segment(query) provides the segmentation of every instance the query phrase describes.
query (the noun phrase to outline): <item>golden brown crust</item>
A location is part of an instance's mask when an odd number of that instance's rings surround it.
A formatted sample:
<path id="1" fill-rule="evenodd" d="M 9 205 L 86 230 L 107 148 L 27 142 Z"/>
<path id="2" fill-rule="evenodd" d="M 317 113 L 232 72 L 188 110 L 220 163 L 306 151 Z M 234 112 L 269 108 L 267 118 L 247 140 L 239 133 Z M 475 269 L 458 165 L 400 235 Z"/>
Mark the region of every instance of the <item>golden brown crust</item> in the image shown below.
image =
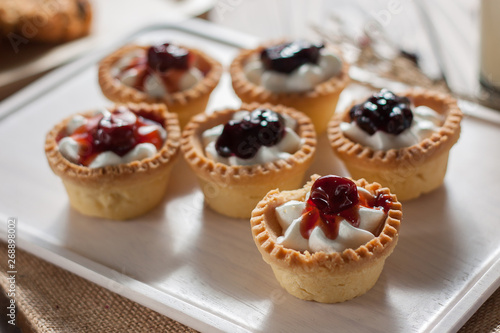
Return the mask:
<path id="1" fill-rule="evenodd" d="M 116 183 L 117 181 L 124 182 L 135 182 L 140 181 L 146 177 L 153 177 L 162 173 L 164 168 L 175 160 L 179 150 L 180 142 L 180 130 L 176 114 L 168 113 L 164 104 L 145 104 L 147 103 L 135 104 L 129 103 L 124 105 L 130 110 L 134 112 L 143 112 L 155 115 L 165 119 L 164 126 L 167 132 L 167 138 L 162 148 L 153 157 L 120 165 L 108 166 L 100 168 L 91 168 L 75 164 L 64 158 L 58 149 L 58 145 L 56 141 L 57 136 L 66 126 L 68 122 L 73 116 L 67 118 L 56 125 L 46 136 L 45 149 L 46 157 L 53 172 L 64 180 L 75 183 L 91 185 L 93 184 L 102 186 Z M 89 111 L 81 114 L 89 116 L 96 111 Z M 111 108 L 119 107 L 119 103 Z"/>
<path id="2" fill-rule="evenodd" d="M 195 116 L 185 128 L 182 134 L 181 147 L 185 159 L 198 176 L 205 179 L 225 184 L 229 186 L 260 183 L 265 184 L 271 181 L 276 182 L 276 178 L 288 177 L 292 174 L 304 173 L 312 161 L 316 146 L 316 135 L 312 124 L 308 117 L 290 108 L 278 105 L 251 103 L 253 104 L 242 104 L 240 108 L 217 111 L 209 115 L 203 114 Z M 206 130 L 229 121 L 234 113 L 241 110 L 253 110 L 260 107 L 268 108 L 276 112 L 289 115 L 297 121 L 297 132 L 303 141 L 301 148 L 287 159 L 282 159 L 264 164 L 249 166 L 230 166 L 216 162 L 206 157 L 201 142 L 201 134 Z"/>
<path id="3" fill-rule="evenodd" d="M 292 103 L 298 100 L 307 100 L 316 99 L 334 93 L 338 93 L 346 87 L 350 80 L 348 73 L 349 64 L 345 61 L 342 61 L 342 68 L 339 74 L 315 86 L 313 90 L 304 92 L 286 93 L 278 93 L 270 91 L 261 86 L 256 85 L 248 80 L 244 71 L 244 67 L 247 62 L 253 55 L 258 54 L 265 48 L 280 43 L 276 41 L 273 41 L 260 46 L 254 49 L 244 49 L 238 54 L 231 64 L 229 70 L 231 75 L 233 88 L 241 99 L 245 102 L 253 101 L 262 103 L 281 104 L 292 106 Z"/>
<path id="4" fill-rule="evenodd" d="M 92 20 L 92 6 L 88 0 L 25 0 L 21 1 L 17 0 L 3 0 L 0 3 L 0 35 L 4 35 L 9 37 L 10 34 L 17 34 L 29 40 L 52 43 L 69 41 L 89 34 Z"/>
<path id="5" fill-rule="evenodd" d="M 165 103 L 169 109 L 176 109 L 187 105 L 210 95 L 218 83 L 222 74 L 222 65 L 217 61 L 203 52 L 189 47 L 189 51 L 196 55 L 198 60 L 197 67 L 204 73 L 208 74 L 194 86 L 187 90 L 174 93 L 161 98 L 152 97 L 134 88 L 125 85 L 114 78 L 111 72 L 112 66 L 125 55 L 136 49 L 142 49 L 147 50 L 148 46 L 130 45 L 126 45 L 109 55 L 100 62 L 99 67 L 99 84 L 105 96 L 109 99 L 115 102 L 130 102 L 161 103 Z M 204 108 L 197 111 L 203 112 Z"/>
<path id="6" fill-rule="evenodd" d="M 383 188 L 377 183 L 370 184 L 363 179 L 355 181 L 356 185 L 362 187 L 375 194 L 383 193 L 391 196 L 390 210 L 379 235 L 356 249 L 347 249 L 342 252 L 329 253 L 321 252 L 311 253 L 307 251 L 303 252 L 283 247 L 283 245 L 277 243 L 277 237 L 283 235 L 275 214 L 275 208 L 290 200 L 304 200 L 305 195 L 309 192 L 313 182 L 320 176 L 312 175 L 310 181 L 302 189 L 282 192 L 275 190 L 270 191 L 259 203 L 252 213 L 250 222 L 254 240 L 265 261 L 274 265 L 292 270 L 311 272 L 323 269 L 333 272 L 340 272 L 344 273 L 357 270 L 375 260 L 380 259 L 384 260 L 392 251 L 397 243 L 402 216 L 402 206 L 394 194 L 391 194 L 388 188 Z"/>
<path id="7" fill-rule="evenodd" d="M 340 123 L 349 121 L 348 113 L 353 104 L 342 113 L 335 114 L 328 126 L 328 136 L 331 146 L 336 154 L 347 163 L 355 163 L 357 167 L 363 168 L 381 168 L 390 169 L 406 165 L 416 168 L 444 152 L 449 151 L 457 141 L 460 135 L 460 123 L 463 115 L 457 104 L 456 100 L 449 95 L 442 93 L 417 88 L 405 92 L 401 94 L 410 98 L 415 106 L 426 105 L 445 116 L 445 120 L 439 130 L 430 137 L 425 139 L 416 145 L 399 149 L 392 149 L 387 151 L 375 150 L 352 141 L 344 135 L 340 127 Z"/>

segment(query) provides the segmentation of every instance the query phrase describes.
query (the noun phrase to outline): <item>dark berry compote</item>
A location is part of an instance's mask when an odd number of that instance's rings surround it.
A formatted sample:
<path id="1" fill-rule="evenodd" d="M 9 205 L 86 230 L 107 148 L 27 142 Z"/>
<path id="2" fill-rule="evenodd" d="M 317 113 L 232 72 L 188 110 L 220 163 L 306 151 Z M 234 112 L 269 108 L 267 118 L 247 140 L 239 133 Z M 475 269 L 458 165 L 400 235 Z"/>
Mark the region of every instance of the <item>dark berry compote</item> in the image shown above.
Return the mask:
<path id="1" fill-rule="evenodd" d="M 380 130 L 390 134 L 398 135 L 411 126 L 413 118 L 413 114 L 411 110 L 411 102 L 406 96 L 399 96 L 386 89 L 383 89 L 379 92 L 374 94 L 364 102 L 351 108 L 349 114 L 351 121 L 353 121 L 368 134 L 373 135 L 376 131 Z"/>
<path id="2" fill-rule="evenodd" d="M 359 206 L 382 209 L 387 214 L 391 203 L 390 195 L 382 194 L 377 195 L 372 198 L 368 198 L 359 195 L 356 184 L 350 179 L 333 175 L 329 175 L 318 178 L 312 185 L 309 198 L 306 203 L 306 207 L 303 213 L 300 228 L 301 235 L 307 240 L 315 227 L 320 227 L 328 239 L 336 239 L 339 231 L 340 222 L 344 219 L 355 227 L 359 227 L 360 223 L 359 212 Z"/>
<path id="3" fill-rule="evenodd" d="M 260 147 L 265 146 L 273 146 L 280 142 L 285 134 L 285 120 L 280 114 L 268 109 L 256 109 L 251 112 L 241 120 L 231 120 L 225 124 L 222 133 L 218 138 L 215 145 L 217 151 L 220 156 L 225 157 L 235 156 L 244 159 L 249 159 L 254 157 L 257 153 Z"/>
<path id="4" fill-rule="evenodd" d="M 320 50 L 325 46 L 322 44 L 316 44 L 303 40 L 298 40 L 291 42 L 281 44 L 266 48 L 261 51 L 260 57 L 265 69 L 287 74 L 292 72 L 299 67 L 306 63 L 317 64 L 320 56 Z"/>

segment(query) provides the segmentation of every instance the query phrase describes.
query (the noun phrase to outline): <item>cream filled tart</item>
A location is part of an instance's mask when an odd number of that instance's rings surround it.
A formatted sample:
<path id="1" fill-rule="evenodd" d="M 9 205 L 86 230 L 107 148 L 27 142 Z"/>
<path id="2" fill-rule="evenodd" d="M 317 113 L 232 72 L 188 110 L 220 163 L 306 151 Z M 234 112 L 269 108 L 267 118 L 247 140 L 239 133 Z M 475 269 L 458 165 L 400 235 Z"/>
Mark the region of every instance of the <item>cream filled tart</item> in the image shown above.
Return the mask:
<path id="1" fill-rule="evenodd" d="M 312 121 L 318 134 L 324 132 L 329 121 L 335 110 L 340 94 L 349 82 L 348 65 L 331 46 L 302 40 L 269 43 L 254 49 L 241 51 L 233 61 L 230 68 L 233 89 L 241 100 L 246 103 L 255 102 L 287 105 L 305 113 Z"/>
<path id="2" fill-rule="evenodd" d="M 360 103 L 352 105 L 345 112 L 334 115 L 329 125 L 328 137 L 335 154 L 344 162 L 352 177 L 357 178 L 363 177 L 369 181 L 378 182 L 388 187 L 397 195 L 399 200 L 407 200 L 416 198 L 437 188 L 443 183 L 447 167 L 449 152 L 460 136 L 460 123 L 463 115 L 454 98 L 446 94 L 420 89 L 414 89 L 398 95 L 384 89 Z"/>
<path id="3" fill-rule="evenodd" d="M 46 136 L 45 151 L 48 162 L 54 173 L 61 178 L 68 194 L 71 206 L 81 213 L 86 215 L 119 220 L 129 219 L 144 214 L 161 202 L 167 188 L 170 172 L 178 153 L 180 142 L 180 130 L 176 114 L 168 113 L 164 104 L 144 104 L 121 104 L 77 114 L 65 119 L 54 127 Z"/>
<path id="4" fill-rule="evenodd" d="M 219 82 L 222 72 L 222 65 L 210 56 L 199 50 L 171 43 L 148 46 L 128 45 L 121 48 L 103 59 L 99 66 L 99 84 L 104 95 L 112 101 L 122 103 L 130 102 L 163 103 L 167 105 L 169 111 L 178 115 L 182 128 L 194 114 L 204 112 L 211 93 Z"/>
<path id="5" fill-rule="evenodd" d="M 316 137 L 312 123 L 308 117 L 289 107 L 255 104 L 244 104 L 238 109 L 226 109 L 209 114 L 196 115 L 183 131 L 181 147 L 186 160 L 197 176 L 207 204 L 214 210 L 226 216 L 241 218 L 248 218 L 256 204 L 271 188 L 291 189 L 301 185 L 305 173 L 312 162 L 316 147 Z"/>
<path id="6" fill-rule="evenodd" d="M 322 176 L 313 175 L 310 182 L 300 189 L 289 191 L 272 190 L 261 200 L 253 211 L 250 222 L 254 241 L 263 258 L 271 267 L 279 283 L 291 294 L 301 299 L 327 303 L 342 302 L 363 294 L 373 287 L 382 272 L 386 258 L 391 254 L 397 244 L 402 216 L 402 206 L 390 191 L 376 183 L 370 184 L 363 179 L 355 181 L 333 175 Z"/>

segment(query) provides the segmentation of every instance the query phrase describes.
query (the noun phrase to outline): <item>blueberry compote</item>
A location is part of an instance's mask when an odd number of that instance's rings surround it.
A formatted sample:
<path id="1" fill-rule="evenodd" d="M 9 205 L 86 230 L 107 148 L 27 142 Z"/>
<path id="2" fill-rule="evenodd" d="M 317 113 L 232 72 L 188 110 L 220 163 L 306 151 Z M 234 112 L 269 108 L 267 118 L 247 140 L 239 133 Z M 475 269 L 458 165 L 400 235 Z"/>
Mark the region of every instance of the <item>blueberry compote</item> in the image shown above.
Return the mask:
<path id="1" fill-rule="evenodd" d="M 398 135 L 411 126 L 413 118 L 413 114 L 410 107 L 411 103 L 407 97 L 402 96 L 398 96 L 386 89 L 383 89 L 379 92 L 374 94 L 363 103 L 354 106 L 349 113 L 351 121 L 355 121 L 357 125 L 367 133 L 371 135 L 380 130 L 390 134 Z"/>
<path id="2" fill-rule="evenodd" d="M 324 48 L 324 44 L 315 44 L 302 40 L 299 40 L 288 43 L 281 44 L 267 48 L 261 51 L 260 57 L 265 69 L 289 74 L 302 65 L 308 63 L 317 64 L 320 56 L 320 49 Z"/>
<path id="3" fill-rule="evenodd" d="M 90 165 L 95 158 L 101 153 L 106 151 L 110 151 L 120 156 L 123 156 L 133 149 L 136 145 L 143 143 L 152 143 L 159 151 L 164 143 L 159 130 L 147 131 L 138 130 L 144 126 L 153 126 L 160 127 L 162 126 L 157 119 L 148 119 L 146 114 L 142 115 L 142 112 L 134 113 L 123 107 L 121 107 L 105 115 L 101 114 L 88 118 L 86 123 L 75 130 L 70 136 L 80 145 L 78 163 L 85 166 Z M 61 140 L 65 135 L 61 135 L 57 141 Z"/>
<path id="4" fill-rule="evenodd" d="M 216 142 L 216 150 L 220 156 L 225 157 L 236 156 L 243 159 L 249 159 L 254 157 L 261 146 L 272 146 L 281 141 L 285 133 L 285 121 L 281 115 L 269 109 L 256 109 L 244 117 L 241 121 L 231 120 L 225 124 L 223 131 Z"/>
<path id="5" fill-rule="evenodd" d="M 312 231 L 316 227 L 320 227 L 328 239 L 335 239 L 338 235 L 341 220 L 344 219 L 355 227 L 359 227 L 360 223 L 359 214 L 359 206 L 382 209 L 386 214 L 389 209 L 391 202 L 390 196 L 386 194 L 380 194 L 371 198 L 367 198 L 358 194 L 357 187 L 355 183 L 350 179 L 333 175 L 328 175 L 319 178 L 315 181 L 311 189 L 309 198 L 306 203 L 306 207 L 302 215 L 302 219 L 300 229 L 301 234 L 304 238 L 308 239 Z"/>

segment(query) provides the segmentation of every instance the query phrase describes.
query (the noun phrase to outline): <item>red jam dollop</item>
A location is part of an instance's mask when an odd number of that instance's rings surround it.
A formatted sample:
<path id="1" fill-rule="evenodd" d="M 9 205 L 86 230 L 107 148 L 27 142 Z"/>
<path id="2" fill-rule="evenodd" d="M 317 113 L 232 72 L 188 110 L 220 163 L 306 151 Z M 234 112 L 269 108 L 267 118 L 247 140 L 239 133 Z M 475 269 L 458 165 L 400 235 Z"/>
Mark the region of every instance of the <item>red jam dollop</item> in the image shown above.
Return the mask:
<path id="1" fill-rule="evenodd" d="M 145 91 L 145 86 L 147 78 L 154 74 L 158 75 L 166 89 L 170 94 L 181 90 L 179 82 L 181 78 L 187 70 L 194 66 L 195 62 L 195 55 L 186 48 L 170 43 L 165 43 L 160 45 L 156 45 L 149 47 L 146 53 L 146 57 L 137 57 L 127 66 L 123 68 L 118 76 L 133 68 L 137 70 L 138 74 L 133 87 L 138 90 Z"/>
<path id="2" fill-rule="evenodd" d="M 320 49 L 324 48 L 324 44 L 314 44 L 304 40 L 298 40 L 292 42 L 276 45 L 265 49 L 261 51 L 260 57 L 265 69 L 288 74 L 292 72 L 299 67 L 306 63 L 317 64 L 320 56 Z"/>
<path id="3" fill-rule="evenodd" d="M 188 70 L 193 63 L 194 58 L 188 49 L 169 43 L 165 43 L 160 45 L 152 46 L 147 50 L 147 64 L 151 70 L 162 72 L 166 72 L 171 69 L 182 70 Z"/>
<path id="4" fill-rule="evenodd" d="M 78 163 L 85 166 L 90 165 L 95 158 L 102 152 L 110 151 L 120 156 L 123 156 L 132 150 L 137 145 L 143 143 L 152 143 L 159 151 L 163 145 L 163 139 L 158 129 L 151 131 L 141 131 L 140 128 L 147 126 L 157 126 L 162 127 L 162 120 L 153 118 L 153 117 L 140 112 L 135 113 L 124 107 L 119 107 L 106 115 L 98 114 L 92 117 L 88 118 L 86 123 L 78 128 L 69 136 L 80 145 Z M 57 142 L 68 135 L 63 134 L 57 138 Z"/>
<path id="5" fill-rule="evenodd" d="M 233 155 L 243 159 L 249 159 L 254 157 L 261 146 L 273 146 L 280 142 L 285 134 L 285 120 L 280 114 L 268 109 L 256 109 L 244 117 L 241 121 L 231 120 L 225 125 L 223 131 L 216 141 L 216 149 L 219 155 L 223 157 L 229 157 Z"/>
<path id="6" fill-rule="evenodd" d="M 359 214 L 359 206 L 383 209 L 386 214 L 390 208 L 391 200 L 390 195 L 384 194 L 380 194 L 371 198 L 367 198 L 358 194 L 357 187 L 355 183 L 350 179 L 333 175 L 329 175 L 318 178 L 311 188 L 310 195 L 303 213 L 300 228 L 301 235 L 307 240 L 315 227 L 320 227 L 328 239 L 336 239 L 338 235 L 341 220 L 344 219 L 355 227 L 359 227 L 360 223 Z"/>

